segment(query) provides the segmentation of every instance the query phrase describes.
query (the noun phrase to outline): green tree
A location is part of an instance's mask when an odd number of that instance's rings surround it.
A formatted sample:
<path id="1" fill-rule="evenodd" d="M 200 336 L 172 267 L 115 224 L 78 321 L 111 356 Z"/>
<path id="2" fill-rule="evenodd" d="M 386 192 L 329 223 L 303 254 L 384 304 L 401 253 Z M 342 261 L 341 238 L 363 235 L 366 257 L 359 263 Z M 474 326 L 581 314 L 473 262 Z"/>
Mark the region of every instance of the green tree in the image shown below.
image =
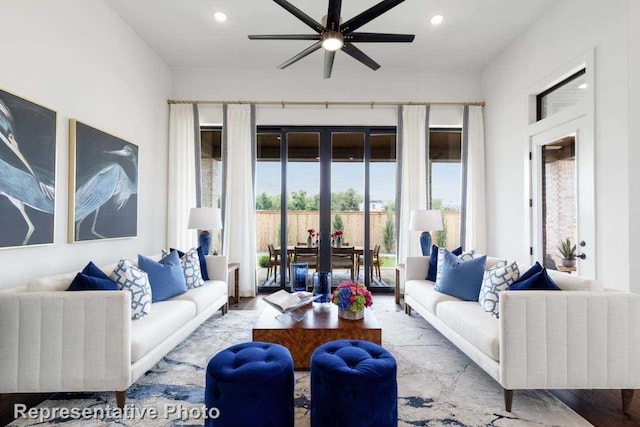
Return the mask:
<path id="1" fill-rule="evenodd" d="M 384 211 L 387 212 L 395 212 L 396 206 L 396 201 L 394 200 L 390 200 L 386 202 L 383 208 Z"/>
<path id="2" fill-rule="evenodd" d="M 280 196 L 276 195 L 270 196 L 263 192 L 257 196 L 256 201 L 256 210 L 280 210 Z"/>
<path id="3" fill-rule="evenodd" d="M 307 210 L 308 199 L 307 194 L 305 190 L 301 190 L 292 192 L 287 204 L 289 210 Z"/>
<path id="4" fill-rule="evenodd" d="M 336 213 L 333 220 L 333 231 L 340 230 L 344 230 L 344 226 L 341 215 L 338 213 Z"/>
<path id="5" fill-rule="evenodd" d="M 383 230 L 383 245 L 387 253 L 391 253 L 395 246 L 395 225 L 394 216 L 388 211 L 386 221 Z"/>
<path id="6" fill-rule="evenodd" d="M 443 221 L 443 229 L 437 232 L 436 241 L 436 245 L 439 247 L 446 248 L 447 244 L 447 225 L 446 221 Z"/>
<path id="7" fill-rule="evenodd" d="M 359 194 L 353 188 L 349 188 L 344 192 L 332 192 L 332 201 L 331 203 L 333 211 L 356 211 L 360 210 L 360 204 L 362 203 L 363 197 Z"/>

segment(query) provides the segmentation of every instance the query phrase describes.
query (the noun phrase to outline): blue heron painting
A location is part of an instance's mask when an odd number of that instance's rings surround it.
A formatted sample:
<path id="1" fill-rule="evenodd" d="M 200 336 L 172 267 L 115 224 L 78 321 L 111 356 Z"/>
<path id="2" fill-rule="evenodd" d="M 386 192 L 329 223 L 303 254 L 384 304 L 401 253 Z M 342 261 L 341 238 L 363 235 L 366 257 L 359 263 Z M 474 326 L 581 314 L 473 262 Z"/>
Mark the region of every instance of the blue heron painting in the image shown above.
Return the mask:
<path id="1" fill-rule="evenodd" d="M 134 237 L 137 233 L 138 154 L 138 149 L 135 145 L 74 120 L 71 120 L 71 146 L 75 153 L 75 172 L 72 178 L 74 185 L 73 229 L 69 231 L 73 241 L 91 240 L 124 237 Z"/>
<path id="2" fill-rule="evenodd" d="M 53 243 L 54 231 L 55 180 L 55 112 L 6 92 L 0 90 L 0 247 L 9 247 Z"/>

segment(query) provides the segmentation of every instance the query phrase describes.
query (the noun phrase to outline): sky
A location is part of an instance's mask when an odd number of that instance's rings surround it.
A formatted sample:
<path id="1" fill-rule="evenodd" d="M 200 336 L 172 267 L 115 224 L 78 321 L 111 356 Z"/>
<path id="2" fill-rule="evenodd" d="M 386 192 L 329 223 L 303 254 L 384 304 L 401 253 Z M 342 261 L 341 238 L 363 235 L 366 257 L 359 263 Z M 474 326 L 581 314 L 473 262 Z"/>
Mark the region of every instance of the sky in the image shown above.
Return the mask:
<path id="1" fill-rule="evenodd" d="M 432 163 L 432 198 L 438 198 L 443 200 L 443 206 L 460 207 L 461 163 Z M 396 177 L 396 163 L 371 162 L 370 171 L 370 200 L 381 200 L 385 202 L 395 199 Z M 319 194 L 319 163 L 307 162 L 293 162 L 288 164 L 288 180 L 289 192 L 301 190 L 305 190 L 308 195 Z M 360 163 L 337 162 L 332 164 L 332 192 L 342 192 L 352 187 L 363 196 L 364 164 Z M 280 191 L 280 162 L 257 162 L 256 178 L 257 194 L 266 193 L 270 195 L 278 195 Z"/>

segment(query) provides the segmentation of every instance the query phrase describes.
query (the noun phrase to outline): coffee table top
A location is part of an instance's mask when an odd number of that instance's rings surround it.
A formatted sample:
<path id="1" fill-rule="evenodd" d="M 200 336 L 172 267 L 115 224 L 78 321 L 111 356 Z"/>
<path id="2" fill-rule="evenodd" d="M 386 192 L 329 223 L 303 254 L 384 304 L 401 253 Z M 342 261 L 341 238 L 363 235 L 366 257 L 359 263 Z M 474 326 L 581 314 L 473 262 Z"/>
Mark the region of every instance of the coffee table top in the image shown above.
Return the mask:
<path id="1" fill-rule="evenodd" d="M 271 306 L 267 305 L 253 328 L 254 330 L 259 329 L 267 329 L 271 330 L 284 329 L 339 329 L 343 330 L 354 329 L 381 329 L 379 324 L 370 309 L 365 309 L 364 314 L 364 318 L 360 320 L 347 320 L 338 317 L 338 307 L 334 304 L 331 303 L 327 304 L 310 304 L 301 308 L 305 313 L 304 318 L 297 323 L 289 314 L 281 313 Z"/>

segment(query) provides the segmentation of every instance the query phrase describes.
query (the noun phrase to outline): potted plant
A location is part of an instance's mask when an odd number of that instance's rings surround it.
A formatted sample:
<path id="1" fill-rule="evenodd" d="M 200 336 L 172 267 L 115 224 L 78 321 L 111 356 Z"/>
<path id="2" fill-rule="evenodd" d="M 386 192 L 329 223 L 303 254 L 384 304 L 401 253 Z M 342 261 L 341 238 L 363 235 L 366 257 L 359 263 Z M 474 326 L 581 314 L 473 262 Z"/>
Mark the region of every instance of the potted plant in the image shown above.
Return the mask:
<path id="1" fill-rule="evenodd" d="M 344 282 L 335 290 L 332 296 L 332 302 L 338 306 L 339 310 L 339 317 L 351 320 L 358 320 L 364 318 L 364 311 L 365 307 L 369 307 L 373 304 L 371 292 L 363 285 L 353 282 Z"/>
<path id="2" fill-rule="evenodd" d="M 561 240 L 557 248 L 562 258 L 562 265 L 566 267 L 574 267 L 576 264 L 576 245 L 572 243 L 570 239 L 566 238 L 565 240 Z"/>

